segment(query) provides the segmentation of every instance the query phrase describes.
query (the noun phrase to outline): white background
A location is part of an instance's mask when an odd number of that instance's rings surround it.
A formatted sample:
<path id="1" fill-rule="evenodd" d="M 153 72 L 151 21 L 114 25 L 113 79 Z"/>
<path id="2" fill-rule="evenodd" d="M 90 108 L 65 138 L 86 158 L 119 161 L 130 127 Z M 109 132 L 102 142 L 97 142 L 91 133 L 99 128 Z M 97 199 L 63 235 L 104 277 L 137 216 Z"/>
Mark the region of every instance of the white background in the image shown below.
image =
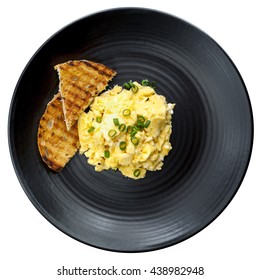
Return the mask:
<path id="1" fill-rule="evenodd" d="M 114 279 L 114 277 L 96 276 L 73 277 L 57 276 L 57 269 L 63 265 L 71 268 L 78 266 L 88 268 L 117 266 L 122 267 L 148 269 L 153 266 L 205 266 L 205 276 L 178 276 L 185 279 L 259 279 L 260 223 L 260 191 L 259 168 L 260 164 L 259 129 L 260 112 L 259 107 L 260 64 L 259 53 L 260 48 L 259 39 L 260 19 L 256 1 L 204 1 L 200 0 L 194 1 L 183 0 L 175 1 L 154 0 L 122 1 L 88 1 L 72 0 L 18 1 L 1 1 L 0 32 L 1 36 L 0 45 L 1 62 L 0 69 L 1 88 L 0 99 L 0 128 L 1 132 L 0 145 L 1 164 L 0 211 L 0 252 L 1 256 L 0 269 L 0 278 L 5 280 L 14 279 L 35 279 L 39 280 L 54 279 Z M 241 74 L 249 92 L 254 112 L 255 130 L 254 147 L 248 171 L 239 191 L 228 207 L 212 224 L 195 236 L 177 245 L 158 251 L 135 254 L 109 252 L 87 246 L 78 242 L 59 231 L 43 218 L 30 202 L 19 184 L 10 160 L 7 137 L 7 124 L 10 101 L 17 81 L 28 60 L 46 39 L 65 25 L 81 17 L 104 9 L 123 6 L 137 6 L 153 8 L 165 11 L 184 19 L 205 31 L 221 45 L 235 63 Z M 174 276 L 161 276 L 153 277 L 147 274 L 135 278 L 142 279 L 170 279 Z M 133 279 L 133 277 L 116 277 L 115 279 Z"/>

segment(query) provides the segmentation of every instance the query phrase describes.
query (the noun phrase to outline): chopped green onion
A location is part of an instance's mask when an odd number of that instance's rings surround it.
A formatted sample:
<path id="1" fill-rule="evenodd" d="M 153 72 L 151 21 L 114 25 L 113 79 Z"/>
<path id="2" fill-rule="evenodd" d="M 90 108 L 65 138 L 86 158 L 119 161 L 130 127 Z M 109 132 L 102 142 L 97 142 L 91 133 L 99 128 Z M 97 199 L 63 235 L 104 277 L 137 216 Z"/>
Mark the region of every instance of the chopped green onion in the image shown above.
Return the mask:
<path id="1" fill-rule="evenodd" d="M 129 90 L 131 87 L 129 83 L 124 83 L 123 86 L 125 89 Z"/>
<path id="2" fill-rule="evenodd" d="M 125 150 L 126 148 L 126 141 L 121 141 L 119 145 L 119 146 L 121 150 Z"/>
<path id="3" fill-rule="evenodd" d="M 137 134 L 138 131 L 132 129 L 131 133 L 130 131 L 130 136 L 133 137 Z"/>
<path id="4" fill-rule="evenodd" d="M 140 169 L 135 169 L 133 173 L 133 174 L 135 177 L 139 177 L 140 173 L 141 173 Z"/>
<path id="5" fill-rule="evenodd" d="M 105 158 L 109 158 L 110 156 L 110 152 L 107 150 L 104 151 L 104 156 Z"/>
<path id="6" fill-rule="evenodd" d="M 126 128 L 126 125 L 124 124 L 120 124 L 118 129 L 123 132 Z"/>
<path id="7" fill-rule="evenodd" d="M 138 119 L 136 123 L 139 128 L 143 128 L 145 126 L 144 122 L 143 122 L 139 120 Z"/>
<path id="8" fill-rule="evenodd" d="M 137 86 L 134 84 L 132 84 L 132 91 L 135 93 L 137 93 L 139 89 L 138 86 Z"/>
<path id="9" fill-rule="evenodd" d="M 115 126 L 119 126 L 119 122 L 118 118 L 114 118 L 113 121 L 115 125 Z"/>
<path id="10" fill-rule="evenodd" d="M 124 109 L 122 113 L 123 113 L 124 116 L 129 116 L 131 114 L 131 110 L 127 109 Z"/>
<path id="11" fill-rule="evenodd" d="M 151 122 L 150 120 L 147 120 L 145 124 L 144 125 L 145 128 L 148 128 Z"/>
<path id="12" fill-rule="evenodd" d="M 153 89 L 155 89 L 157 85 L 158 84 L 154 81 L 152 81 L 150 85 Z"/>
<path id="13" fill-rule="evenodd" d="M 108 134 L 110 137 L 114 137 L 116 134 L 116 130 L 109 130 Z"/>
<path id="14" fill-rule="evenodd" d="M 142 130 L 137 126 L 135 124 L 133 127 L 133 130 L 138 131 Z"/>
<path id="15" fill-rule="evenodd" d="M 96 122 L 101 123 L 102 119 L 101 117 L 96 117 Z"/>
<path id="16" fill-rule="evenodd" d="M 139 141 L 137 137 L 133 137 L 132 136 L 131 141 L 134 145 L 138 145 Z"/>
<path id="17" fill-rule="evenodd" d="M 145 117 L 141 115 L 138 115 L 137 117 L 137 121 L 144 122 L 145 122 Z"/>
<path id="18" fill-rule="evenodd" d="M 93 127 L 93 126 L 89 128 L 88 131 L 90 133 L 94 131 L 95 127 Z"/>
<path id="19" fill-rule="evenodd" d="M 124 82 L 123 86 L 125 89 L 130 90 L 133 84 L 132 81 L 130 81 L 125 83 Z"/>
<path id="20" fill-rule="evenodd" d="M 137 126 L 133 126 L 131 131 L 130 134 L 131 137 L 134 137 L 139 130 L 140 132 L 140 128 Z"/>
<path id="21" fill-rule="evenodd" d="M 142 80 L 141 84 L 143 85 L 141 86 L 149 86 L 153 88 L 154 90 L 156 88 L 157 84 L 155 81 L 150 82 L 148 79 L 144 79 L 146 80 Z"/>
<path id="22" fill-rule="evenodd" d="M 141 84 L 144 86 L 149 86 L 150 84 L 149 80 L 145 79 L 143 80 L 142 80 Z"/>
<path id="23" fill-rule="evenodd" d="M 132 131 L 132 126 L 127 126 L 126 132 L 129 133 L 133 132 Z"/>

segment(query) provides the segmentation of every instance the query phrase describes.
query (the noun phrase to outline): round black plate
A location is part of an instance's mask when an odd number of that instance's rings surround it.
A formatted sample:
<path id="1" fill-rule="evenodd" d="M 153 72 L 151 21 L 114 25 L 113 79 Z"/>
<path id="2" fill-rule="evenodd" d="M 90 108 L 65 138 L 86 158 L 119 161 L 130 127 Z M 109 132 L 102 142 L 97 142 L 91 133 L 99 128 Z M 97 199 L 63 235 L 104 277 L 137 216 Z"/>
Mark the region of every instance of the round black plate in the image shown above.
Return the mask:
<path id="1" fill-rule="evenodd" d="M 125 8 L 105 11 L 85 17 L 65 27 L 48 40 L 31 59 L 21 76 L 14 93 L 11 105 L 9 119 L 9 143 L 12 160 L 19 180 L 30 200 L 44 217 L 63 232 L 80 241 L 90 245 L 109 250 L 131 252 L 154 250 L 175 244 L 188 238 L 201 230 L 216 218 L 229 203 L 237 191 L 245 174 L 250 159 L 253 137 L 253 124 L 251 106 L 245 86 L 235 66 L 223 50 L 207 35 L 193 26 L 173 16 L 153 10 L 134 8 Z M 157 92 L 164 95 L 168 102 L 176 102 L 176 107 L 173 119 L 172 150 L 166 158 L 162 171 L 149 172 L 145 179 L 135 181 L 122 176 L 120 172 L 111 171 L 95 172 L 93 167 L 88 164 L 85 157 L 78 154 L 73 158 L 63 171 L 57 174 L 48 169 L 41 159 L 37 146 L 37 131 L 38 123 L 47 103 L 58 90 L 58 77 L 54 65 L 72 59 L 87 59 L 102 63 L 116 70 L 119 74 L 109 85 L 120 84 L 131 79 L 139 81 L 146 78 L 158 82 Z"/>

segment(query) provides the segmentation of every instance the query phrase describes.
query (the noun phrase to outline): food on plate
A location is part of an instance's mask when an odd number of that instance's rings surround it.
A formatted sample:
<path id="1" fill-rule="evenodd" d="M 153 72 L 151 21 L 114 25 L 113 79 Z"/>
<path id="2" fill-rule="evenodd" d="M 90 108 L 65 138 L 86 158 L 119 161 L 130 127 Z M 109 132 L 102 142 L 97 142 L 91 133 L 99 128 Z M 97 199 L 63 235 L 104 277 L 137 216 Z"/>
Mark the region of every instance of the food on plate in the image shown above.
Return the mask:
<path id="1" fill-rule="evenodd" d="M 60 92 L 53 97 L 53 98 L 47 105 L 46 109 L 39 123 L 38 130 L 38 146 L 40 154 L 43 160 L 48 166 L 48 167 L 57 172 L 61 171 L 63 168 L 79 149 L 79 143 L 77 123 L 74 124 L 69 131 L 68 131 L 65 123 Z"/>
<path id="2" fill-rule="evenodd" d="M 108 83 L 116 74 L 116 72 L 102 64 L 97 63 L 85 60 L 75 60 L 56 65 L 55 68 L 58 71 L 60 80 L 59 91 L 47 105 L 47 107 L 39 123 L 38 130 L 38 135 L 37 139 L 39 152 L 44 162 L 53 170 L 57 172 L 61 171 L 64 167 L 79 149 L 79 141 L 77 123 L 79 115 L 88 107 L 95 97 L 107 87 Z"/>
<path id="3" fill-rule="evenodd" d="M 78 122 L 78 126 L 80 146 L 80 153 L 85 155 L 88 159 L 88 163 L 95 166 L 95 171 L 100 171 L 110 169 L 119 170 L 127 177 L 135 179 L 144 178 L 148 170 L 153 171 L 162 169 L 164 158 L 172 148 L 170 141 L 170 137 L 172 130 L 171 120 L 175 104 L 167 103 L 165 97 L 156 93 L 152 83 L 144 79 L 141 84 L 132 81 L 125 83 L 123 87 L 117 85 L 112 89 L 106 91 L 95 98 L 88 112 L 83 112 L 80 116 Z"/>
<path id="4" fill-rule="evenodd" d="M 107 86 L 109 81 L 116 75 L 115 71 L 102 64 L 86 60 L 71 60 L 64 63 L 59 64 L 54 67 L 57 71 L 60 79 L 59 86 L 59 91 L 61 95 L 64 114 L 67 129 L 69 130 L 77 121 L 79 116 L 90 104 L 93 101 L 94 97 L 101 93 Z"/>
<path id="5" fill-rule="evenodd" d="M 89 164 L 94 165 L 96 172 L 109 169 L 120 170 L 124 176 L 135 179 L 144 178 L 147 171 L 160 170 L 163 165 L 164 157 L 168 155 L 172 147 L 170 141 L 172 130 L 171 120 L 175 104 L 167 103 L 165 97 L 156 93 L 155 88 L 155 83 L 144 79 L 141 83 L 129 81 L 122 86 L 117 85 L 104 92 L 109 83 L 117 73 L 113 70 L 102 64 L 86 60 L 72 60 L 59 64 L 54 67 L 57 71 L 59 76 L 59 91 L 48 104 L 39 123 L 37 139 L 40 155 L 49 168 L 57 172 L 61 171 L 78 150 L 88 158 Z M 84 112 L 89 106 L 89 110 Z"/>

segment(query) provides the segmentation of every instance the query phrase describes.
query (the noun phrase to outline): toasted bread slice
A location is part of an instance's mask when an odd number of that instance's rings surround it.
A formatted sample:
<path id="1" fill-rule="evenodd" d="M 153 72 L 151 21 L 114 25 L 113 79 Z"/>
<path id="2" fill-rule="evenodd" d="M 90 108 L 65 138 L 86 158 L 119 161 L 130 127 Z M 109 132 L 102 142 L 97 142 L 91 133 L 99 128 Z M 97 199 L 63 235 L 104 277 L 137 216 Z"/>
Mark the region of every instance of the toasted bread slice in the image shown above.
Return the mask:
<path id="1" fill-rule="evenodd" d="M 38 146 L 40 154 L 44 162 L 53 170 L 57 172 L 61 171 L 63 168 L 74 155 L 79 148 L 79 141 L 77 123 L 74 124 L 69 131 L 67 130 L 64 118 L 60 92 L 53 97 L 53 98 L 47 105 L 47 107 L 40 121 L 38 128 Z"/>
<path id="2" fill-rule="evenodd" d="M 107 86 L 109 81 L 116 75 L 115 71 L 105 66 L 105 65 L 86 60 L 71 60 L 64 63 L 56 65 L 54 68 L 58 71 L 60 81 L 59 86 L 59 92 L 61 93 L 63 109 L 67 129 L 70 130 L 73 125 L 78 119 L 79 115 L 88 107 L 93 100 L 95 96 L 102 92 Z"/>

